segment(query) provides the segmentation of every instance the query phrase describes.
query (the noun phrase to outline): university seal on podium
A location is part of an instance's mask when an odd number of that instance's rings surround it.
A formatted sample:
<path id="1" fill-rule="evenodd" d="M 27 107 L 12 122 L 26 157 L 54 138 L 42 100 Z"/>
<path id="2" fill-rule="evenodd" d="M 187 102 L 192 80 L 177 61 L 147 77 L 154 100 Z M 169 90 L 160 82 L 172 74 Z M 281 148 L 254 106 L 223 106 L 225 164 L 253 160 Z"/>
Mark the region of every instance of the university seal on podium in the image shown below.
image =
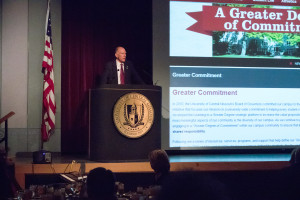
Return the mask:
<path id="1" fill-rule="evenodd" d="M 143 95 L 139 93 L 128 93 L 123 96 L 118 100 L 114 106 L 113 115 L 113 120 L 116 127 L 120 133 L 127 137 L 132 138 L 137 138 L 141 137 L 147 133 L 150 129 L 153 123 L 154 119 L 154 110 L 152 105 L 148 98 Z"/>

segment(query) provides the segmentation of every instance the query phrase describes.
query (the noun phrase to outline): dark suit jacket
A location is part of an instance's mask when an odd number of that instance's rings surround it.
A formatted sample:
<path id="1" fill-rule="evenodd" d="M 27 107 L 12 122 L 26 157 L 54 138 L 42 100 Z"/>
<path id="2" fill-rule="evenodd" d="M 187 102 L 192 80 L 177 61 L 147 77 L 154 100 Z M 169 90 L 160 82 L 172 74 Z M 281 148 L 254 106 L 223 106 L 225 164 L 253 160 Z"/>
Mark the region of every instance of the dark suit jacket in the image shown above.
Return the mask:
<path id="1" fill-rule="evenodd" d="M 117 70 L 116 61 L 111 61 L 106 64 L 105 67 L 104 71 L 101 77 L 101 84 L 118 84 L 118 79 Z M 126 61 L 124 64 L 125 76 L 125 84 L 144 84 L 144 82 L 139 75 L 135 69 L 133 65 L 130 61 Z"/>

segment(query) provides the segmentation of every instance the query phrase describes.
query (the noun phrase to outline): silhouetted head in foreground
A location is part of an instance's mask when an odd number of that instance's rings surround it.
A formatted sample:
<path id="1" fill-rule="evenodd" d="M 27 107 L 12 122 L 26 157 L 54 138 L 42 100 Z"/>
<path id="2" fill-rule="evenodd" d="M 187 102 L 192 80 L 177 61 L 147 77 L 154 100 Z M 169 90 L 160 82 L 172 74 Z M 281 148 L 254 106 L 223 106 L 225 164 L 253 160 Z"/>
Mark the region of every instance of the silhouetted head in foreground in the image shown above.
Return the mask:
<path id="1" fill-rule="evenodd" d="M 169 172 L 170 168 L 170 166 L 169 159 L 167 154 L 164 150 L 160 149 L 158 149 L 150 152 L 148 157 L 149 157 L 150 164 L 152 169 L 156 172 Z"/>
<path id="2" fill-rule="evenodd" d="M 115 177 L 112 171 L 106 169 L 101 167 L 99 167 L 90 171 L 87 178 L 87 192 L 89 199 L 103 199 L 107 200 L 116 199 L 115 192 Z"/>
<path id="3" fill-rule="evenodd" d="M 160 149 L 158 149 L 150 152 L 148 156 L 152 170 L 153 169 L 155 173 L 155 184 L 159 184 L 160 185 L 165 177 L 169 174 L 170 168 L 170 164 L 169 159 L 167 154 L 164 150 Z"/>

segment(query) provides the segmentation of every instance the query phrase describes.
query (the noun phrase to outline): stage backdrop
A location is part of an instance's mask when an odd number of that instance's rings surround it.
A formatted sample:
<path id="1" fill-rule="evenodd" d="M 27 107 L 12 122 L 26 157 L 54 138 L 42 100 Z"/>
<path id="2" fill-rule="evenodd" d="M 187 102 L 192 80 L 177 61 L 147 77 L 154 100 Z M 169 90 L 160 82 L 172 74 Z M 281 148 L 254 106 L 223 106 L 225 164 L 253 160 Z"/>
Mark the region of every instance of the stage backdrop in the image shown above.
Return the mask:
<path id="1" fill-rule="evenodd" d="M 127 58 L 133 62 L 141 75 L 147 83 L 152 83 L 152 0 L 132 0 L 128 1 L 120 0 L 115 0 L 111 1 L 105 0 L 101 1 L 97 0 L 73 0 L 71 1 L 62 1 L 62 57 L 61 104 L 61 149 L 62 153 L 87 153 L 88 145 L 88 89 L 95 87 L 95 83 L 96 77 L 102 73 L 105 63 L 110 60 L 114 59 L 114 48 L 119 45 L 124 46 L 127 51 Z"/>

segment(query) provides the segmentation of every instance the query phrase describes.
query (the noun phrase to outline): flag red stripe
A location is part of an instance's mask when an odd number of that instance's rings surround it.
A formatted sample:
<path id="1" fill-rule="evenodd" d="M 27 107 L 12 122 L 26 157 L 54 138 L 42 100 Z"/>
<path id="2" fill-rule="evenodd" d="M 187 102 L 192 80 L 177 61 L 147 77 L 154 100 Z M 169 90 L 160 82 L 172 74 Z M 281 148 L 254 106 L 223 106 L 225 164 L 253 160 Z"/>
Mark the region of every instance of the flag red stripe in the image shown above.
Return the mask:
<path id="1" fill-rule="evenodd" d="M 47 40 L 46 40 L 45 45 L 49 48 L 50 48 L 50 44 L 51 45 L 49 41 Z"/>
<path id="2" fill-rule="evenodd" d="M 44 57 L 45 55 L 48 59 L 52 58 L 52 56 L 50 52 L 49 54 L 46 50 L 44 53 Z"/>
<path id="3" fill-rule="evenodd" d="M 56 111 L 56 107 L 52 101 L 50 99 L 49 105 L 50 109 L 53 111 L 54 115 Z"/>
<path id="4" fill-rule="evenodd" d="M 50 126 L 50 127 L 54 127 L 55 126 L 54 122 L 52 122 L 51 118 L 48 118 L 48 122 Z"/>

